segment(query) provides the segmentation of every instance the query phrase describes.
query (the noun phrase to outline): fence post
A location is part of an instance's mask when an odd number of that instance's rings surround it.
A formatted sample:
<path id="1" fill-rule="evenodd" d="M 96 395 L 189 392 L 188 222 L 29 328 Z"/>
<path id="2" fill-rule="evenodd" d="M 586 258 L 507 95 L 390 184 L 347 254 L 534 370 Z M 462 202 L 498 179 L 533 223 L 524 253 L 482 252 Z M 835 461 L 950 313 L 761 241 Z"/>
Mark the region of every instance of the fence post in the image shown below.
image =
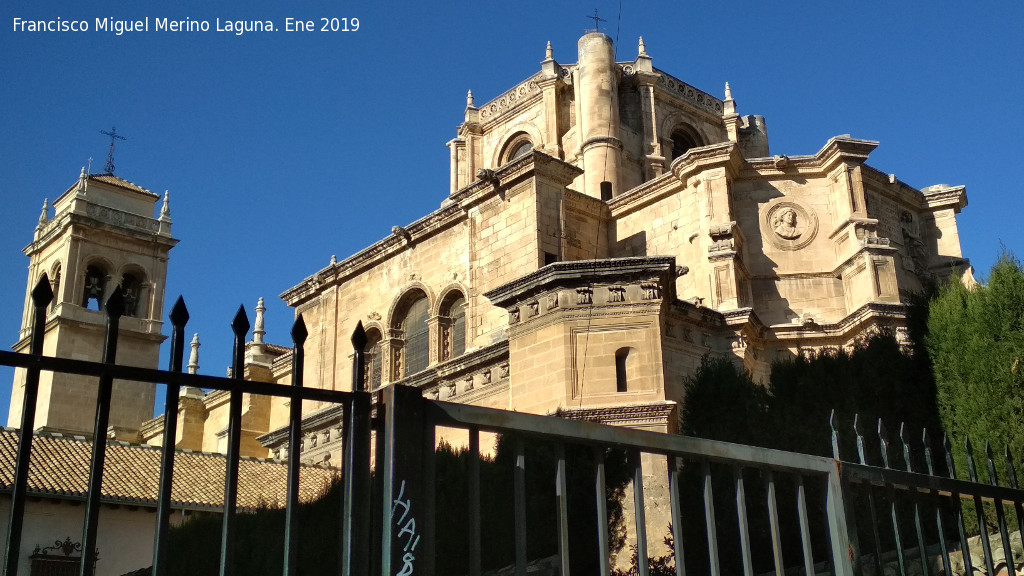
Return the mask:
<path id="1" fill-rule="evenodd" d="M 370 509 L 370 421 L 371 405 L 369 393 L 362 391 L 365 373 L 365 358 L 364 351 L 367 340 L 365 331 L 359 321 L 351 339 L 355 352 L 353 371 L 353 398 L 343 409 L 343 500 L 343 510 L 341 556 L 343 576 L 370 574 L 370 534 L 371 530 Z"/>
<path id="2" fill-rule="evenodd" d="M 859 553 L 853 546 L 849 536 L 849 530 L 856 530 L 856 526 L 848 526 L 847 521 L 840 474 L 841 463 L 836 461 L 835 466 L 829 473 L 827 479 L 827 488 L 826 507 L 829 526 L 829 534 L 831 542 L 835 576 L 854 576 L 853 560 Z"/>
<path id="3" fill-rule="evenodd" d="M 384 455 L 383 466 L 377 468 L 383 474 L 381 570 L 382 576 L 408 576 L 422 573 L 418 569 L 425 563 L 417 561 L 417 549 L 426 548 L 421 542 L 422 526 L 433 524 L 433 519 L 421 515 L 431 507 L 423 505 L 434 495 L 427 493 L 421 480 L 424 467 L 423 433 L 426 420 L 425 402 L 419 389 L 392 384 L 383 391 L 385 418 L 382 432 L 384 436 Z"/>
<path id="4" fill-rule="evenodd" d="M 100 376 L 97 395 L 92 452 L 83 538 L 82 543 L 83 548 L 80 567 L 80 576 L 90 576 L 94 572 L 95 552 L 97 533 L 106 445 L 106 435 L 109 419 L 113 377 L 108 371 Z M 123 295 L 120 285 L 113 292 L 104 307 L 106 311 L 106 332 L 103 354 L 103 364 L 113 365 L 116 360 L 119 320 L 124 311 Z"/>
<path id="5" fill-rule="evenodd" d="M 220 568 L 220 576 L 231 576 L 234 572 L 234 533 L 238 478 L 242 404 L 243 393 L 236 387 L 230 393 L 228 437 L 224 497 L 224 512 L 222 530 Z M 231 325 L 234 335 L 232 378 L 239 381 L 244 380 L 244 356 L 245 338 L 250 326 L 243 306 L 240 306 Z"/>
<path id="6" fill-rule="evenodd" d="M 300 452 L 298 448 L 302 441 L 301 421 L 302 417 L 302 400 L 298 397 L 292 397 L 290 405 L 286 514 L 284 546 L 285 550 L 284 567 L 284 575 L 299 574 L 298 535 L 298 501 L 300 466 Z M 291 385 L 294 390 L 302 389 L 303 383 L 304 355 L 303 345 L 309 333 L 300 313 L 293 324 L 291 332 L 293 342 L 291 374 Z"/>
<path id="7" fill-rule="evenodd" d="M 38 366 L 33 366 L 26 369 L 25 390 L 23 394 L 22 417 L 19 433 L 18 448 L 12 492 L 6 548 L 4 574 L 8 576 L 16 576 L 19 561 L 25 502 L 27 495 L 27 484 L 39 381 L 40 370 Z M 45 332 L 46 310 L 54 295 L 47 276 L 44 272 L 31 294 L 34 310 L 30 344 L 30 354 L 37 358 L 42 355 Z"/>
<path id="8" fill-rule="evenodd" d="M 176 384 L 166 383 L 163 441 L 157 510 L 157 522 L 154 543 L 153 576 L 164 576 L 167 566 L 167 536 L 171 511 L 171 502 L 179 395 L 180 389 Z M 179 296 L 171 312 L 172 332 L 169 371 L 176 373 L 182 373 L 185 327 L 190 317 L 182 297 Z"/>

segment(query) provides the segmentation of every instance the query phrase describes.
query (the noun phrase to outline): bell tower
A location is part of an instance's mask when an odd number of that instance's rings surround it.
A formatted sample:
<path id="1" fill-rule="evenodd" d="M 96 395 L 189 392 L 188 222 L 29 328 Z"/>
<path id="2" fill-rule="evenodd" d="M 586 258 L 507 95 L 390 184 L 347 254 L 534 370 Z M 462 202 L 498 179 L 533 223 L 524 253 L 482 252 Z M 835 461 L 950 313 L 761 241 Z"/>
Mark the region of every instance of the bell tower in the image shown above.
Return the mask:
<path id="1" fill-rule="evenodd" d="M 49 277 L 55 296 L 46 316 L 44 355 L 101 362 L 107 300 L 118 286 L 122 286 L 126 310 L 119 323 L 118 364 L 157 368 L 160 344 L 166 338 L 161 334 L 163 301 L 169 251 L 178 241 L 172 237 L 169 201 L 166 192 L 158 217 L 154 217 L 158 195 L 112 174 L 90 175 L 83 169 L 78 180 L 53 203 L 53 216 L 46 200 L 31 242 L 23 251 L 29 258 L 28 286 L 21 329 L 14 351 L 28 352 L 32 313 L 30 292 L 44 273 Z M 94 422 L 97 379 L 93 377 L 43 372 L 41 377 L 34 429 L 91 436 Z M 155 395 L 154 385 L 114 381 L 109 433 L 121 440 L 135 441 L 141 424 L 152 417 Z M 20 427 L 24 389 L 25 370 L 16 371 L 7 425 Z"/>

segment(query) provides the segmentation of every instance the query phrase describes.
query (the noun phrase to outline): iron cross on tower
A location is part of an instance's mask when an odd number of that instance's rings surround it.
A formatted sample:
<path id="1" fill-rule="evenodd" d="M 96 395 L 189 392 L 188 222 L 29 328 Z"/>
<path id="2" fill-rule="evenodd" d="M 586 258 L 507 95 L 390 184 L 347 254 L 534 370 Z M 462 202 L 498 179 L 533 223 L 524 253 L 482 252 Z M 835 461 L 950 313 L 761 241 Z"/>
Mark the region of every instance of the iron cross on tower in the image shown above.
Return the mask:
<path id="1" fill-rule="evenodd" d="M 112 127 L 110 132 L 100 130 L 100 133 L 109 136 L 111 140 L 108 155 L 105 166 L 105 173 L 112 175 L 115 169 L 114 160 L 115 140 L 126 140 L 126 138 L 116 133 L 116 127 Z"/>
<path id="2" fill-rule="evenodd" d="M 585 18 L 593 19 L 595 23 L 595 27 L 594 32 L 599 32 L 599 22 L 606 22 L 606 20 L 598 16 L 598 10 L 595 8 L 593 16 L 588 16 Z"/>

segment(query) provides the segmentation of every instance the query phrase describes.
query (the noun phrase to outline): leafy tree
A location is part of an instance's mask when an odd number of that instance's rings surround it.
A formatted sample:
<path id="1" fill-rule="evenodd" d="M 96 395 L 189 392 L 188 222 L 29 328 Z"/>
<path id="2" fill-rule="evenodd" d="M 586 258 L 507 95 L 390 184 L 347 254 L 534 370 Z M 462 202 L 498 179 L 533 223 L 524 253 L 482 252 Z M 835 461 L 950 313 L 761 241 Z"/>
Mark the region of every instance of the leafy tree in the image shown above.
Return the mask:
<path id="1" fill-rule="evenodd" d="M 890 441 L 899 446 L 898 427 L 905 423 L 915 444 L 920 440 L 922 428 L 934 434 L 942 432 L 935 396 L 935 385 L 930 373 L 927 357 L 917 353 L 907 354 L 891 333 L 883 332 L 872 336 L 849 352 L 842 349 L 805 358 L 801 356 L 774 363 L 770 379 L 764 429 L 771 432 L 762 445 L 780 449 L 824 456 L 832 456 L 831 438 L 828 424 L 830 412 L 835 410 L 842 459 L 857 460 L 853 422 L 854 416 L 859 415 L 868 449 L 868 464 L 882 465 L 878 450 L 877 423 L 880 418 L 887 425 Z M 902 467 L 902 450 L 890 449 L 890 461 L 894 467 Z M 923 470 L 923 462 L 914 462 L 916 470 Z M 918 447 L 914 452 L 920 456 L 921 451 Z"/>
<path id="2" fill-rule="evenodd" d="M 914 354 L 904 350 L 891 333 L 880 332 L 854 347 L 852 351 L 840 350 L 775 362 L 767 386 L 755 385 L 750 376 L 727 358 L 706 356 L 697 371 L 684 382 L 685 398 L 680 431 L 693 436 L 825 456 L 832 456 L 829 414 L 834 409 L 839 416 L 842 457 L 856 459 L 852 421 L 855 413 L 864 419 L 867 444 L 875 449 L 868 455 L 870 464 L 881 465 L 876 434 L 877 418 L 882 418 L 891 430 L 889 438 L 898 446 L 898 424 L 905 421 L 918 441 L 922 426 L 936 432 L 941 429 L 927 357 L 920 347 L 912 347 Z M 721 563 L 730 570 L 740 571 L 736 532 L 734 508 L 731 470 L 712 467 Z M 767 571 L 771 568 L 771 551 L 755 544 L 769 541 L 768 520 L 759 500 L 765 489 L 764 478 L 754 470 L 743 474 L 748 501 L 747 512 L 755 569 Z M 701 514 L 692 514 L 683 525 L 687 568 L 700 571 L 706 567 L 705 529 Z M 825 500 L 820 486 L 807 485 L 808 501 L 812 509 L 812 544 L 817 558 L 827 554 L 828 543 L 820 505 Z M 684 467 L 682 482 L 686 510 L 702 510 L 700 466 Z M 798 533 L 783 534 L 784 556 L 796 558 L 801 556 Z M 775 480 L 780 498 L 787 498 L 796 491 L 791 478 L 781 474 Z M 784 531 L 798 525 L 791 506 L 780 506 Z M 903 467 L 902 450 L 890 448 L 890 462 L 895 467 Z M 913 310 L 912 323 L 921 317 L 919 308 Z M 650 561 L 652 568 L 662 559 Z M 920 326 L 910 332 L 920 334 Z"/>
<path id="3" fill-rule="evenodd" d="M 1001 455 L 1004 445 L 1009 447 L 1014 458 L 1019 460 L 1024 444 L 1024 309 L 1024 271 L 1019 260 L 1005 252 L 992 267 L 987 284 L 969 287 L 954 278 L 945 284 L 931 303 L 926 342 L 933 363 L 939 409 L 943 423 L 954 444 L 959 478 L 967 477 L 966 457 L 962 452 L 965 440 L 970 437 L 975 443 L 980 470 L 985 440 L 991 442 L 996 453 Z M 981 481 L 988 481 L 983 473 Z"/>
<path id="4" fill-rule="evenodd" d="M 738 369 L 734 363 L 727 358 L 708 354 L 703 357 L 697 370 L 684 381 L 684 401 L 680 432 L 685 435 L 731 442 L 764 446 L 766 438 L 760 425 L 767 402 L 766 390 L 754 383 L 748 374 Z"/>

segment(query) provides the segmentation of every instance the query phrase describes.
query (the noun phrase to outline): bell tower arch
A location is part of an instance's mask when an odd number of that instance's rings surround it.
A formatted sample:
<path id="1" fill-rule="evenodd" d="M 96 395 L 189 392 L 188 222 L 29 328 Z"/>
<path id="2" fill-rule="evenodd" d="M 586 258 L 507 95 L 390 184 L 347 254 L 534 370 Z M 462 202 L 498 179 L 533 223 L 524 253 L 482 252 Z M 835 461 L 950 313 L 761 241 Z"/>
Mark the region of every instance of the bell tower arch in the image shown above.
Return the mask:
<path id="1" fill-rule="evenodd" d="M 113 174 L 87 174 L 83 168 L 78 181 L 53 201 L 52 214 L 46 201 L 31 243 L 23 250 L 30 262 L 22 325 L 14 351 L 28 352 L 32 313 L 30 292 L 45 272 L 56 296 L 47 311 L 44 341 L 44 355 L 95 361 L 101 361 L 107 300 L 120 286 L 127 306 L 119 324 L 118 363 L 156 369 L 159 358 L 159 346 L 165 338 L 161 333 L 163 301 L 169 252 L 178 241 L 172 237 L 169 203 L 166 192 L 158 215 L 154 215 L 160 196 Z M 92 435 L 97 383 L 94 377 L 42 372 L 35 421 L 35 429 L 72 434 Z M 142 423 L 152 418 L 155 395 L 154 385 L 114 381 L 109 433 L 121 440 L 135 441 Z M 20 427 L 24 389 L 24 370 L 16 372 L 7 425 Z"/>

